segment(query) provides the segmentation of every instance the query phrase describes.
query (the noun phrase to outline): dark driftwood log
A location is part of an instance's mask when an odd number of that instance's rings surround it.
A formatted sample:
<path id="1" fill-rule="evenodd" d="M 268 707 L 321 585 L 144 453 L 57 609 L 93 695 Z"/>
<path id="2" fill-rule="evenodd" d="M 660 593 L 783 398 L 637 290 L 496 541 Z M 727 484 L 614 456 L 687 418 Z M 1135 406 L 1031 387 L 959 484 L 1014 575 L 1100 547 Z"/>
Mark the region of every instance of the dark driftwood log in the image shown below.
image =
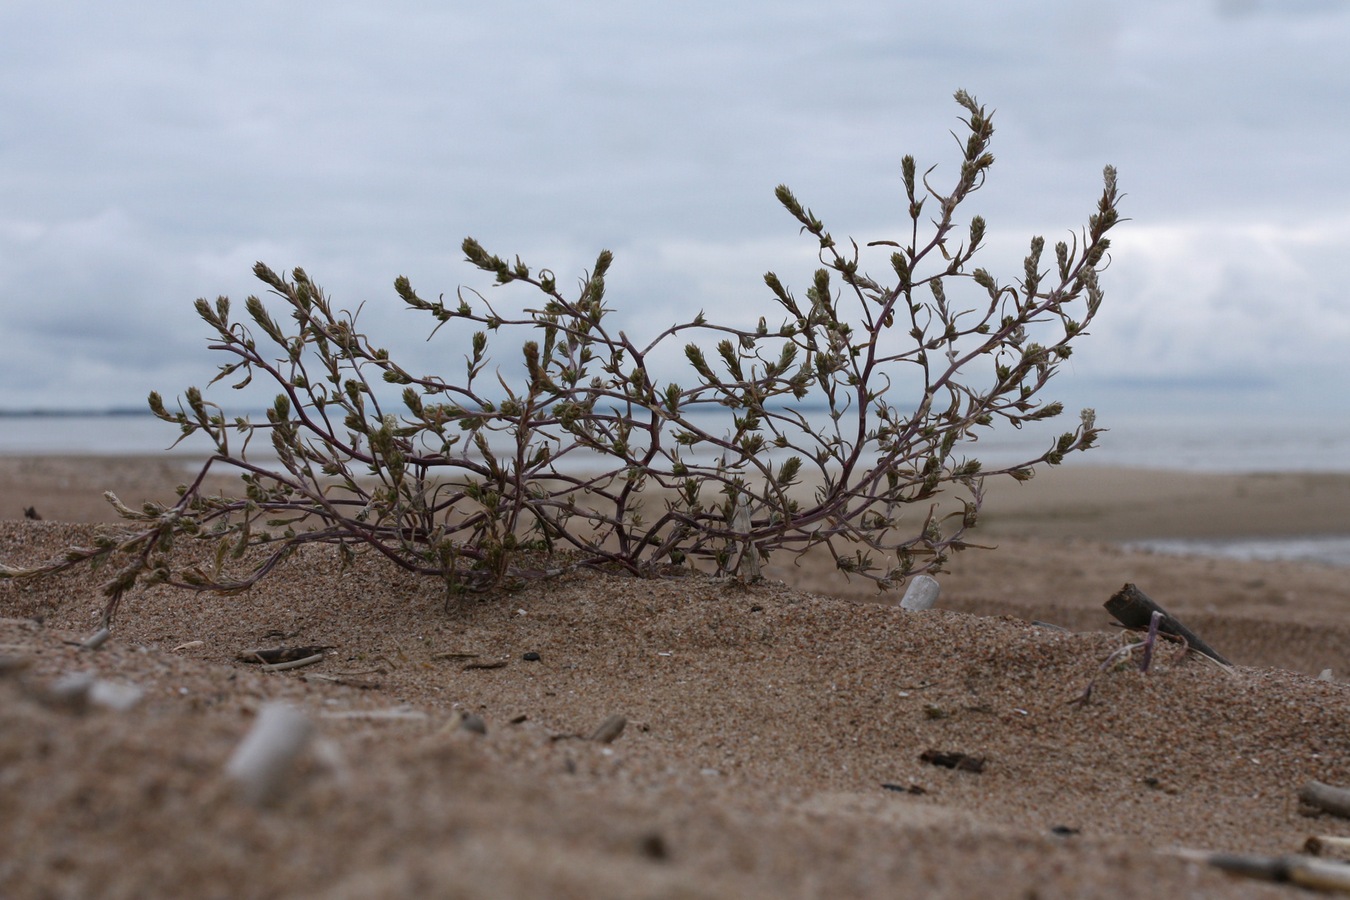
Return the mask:
<path id="1" fill-rule="evenodd" d="M 1304 803 L 1343 818 L 1350 818 L 1350 790 L 1333 786 L 1314 780 L 1309 780 L 1299 792 L 1299 799 Z"/>
<path id="2" fill-rule="evenodd" d="M 1138 629 L 1148 628 L 1155 610 L 1163 615 L 1159 625 L 1159 631 L 1185 640 L 1191 648 L 1225 665 L 1231 665 L 1231 663 L 1167 612 L 1132 583 L 1128 583 L 1104 604 L 1109 613 L 1127 628 Z"/>

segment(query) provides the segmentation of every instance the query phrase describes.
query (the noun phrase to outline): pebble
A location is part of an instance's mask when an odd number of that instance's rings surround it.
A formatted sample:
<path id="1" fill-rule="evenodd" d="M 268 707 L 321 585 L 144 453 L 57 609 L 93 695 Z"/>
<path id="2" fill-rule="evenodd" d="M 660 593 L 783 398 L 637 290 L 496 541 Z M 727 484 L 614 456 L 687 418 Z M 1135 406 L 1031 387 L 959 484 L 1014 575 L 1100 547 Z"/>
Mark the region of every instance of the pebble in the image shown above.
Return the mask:
<path id="1" fill-rule="evenodd" d="M 120 712 L 128 711 L 138 703 L 144 694 L 144 690 L 137 685 L 100 679 L 90 672 L 76 672 L 61 676 L 37 693 L 38 698 L 49 706 L 76 713 L 83 713 L 92 705 Z"/>
<path id="2" fill-rule="evenodd" d="M 144 694 L 144 689 L 131 683 L 96 680 L 90 687 L 88 696 L 91 703 L 118 712 L 126 712 L 138 704 Z"/>
<path id="3" fill-rule="evenodd" d="M 626 727 L 626 717 L 618 713 L 607 718 L 590 737 L 591 741 L 602 743 L 610 743 L 617 739 Z"/>

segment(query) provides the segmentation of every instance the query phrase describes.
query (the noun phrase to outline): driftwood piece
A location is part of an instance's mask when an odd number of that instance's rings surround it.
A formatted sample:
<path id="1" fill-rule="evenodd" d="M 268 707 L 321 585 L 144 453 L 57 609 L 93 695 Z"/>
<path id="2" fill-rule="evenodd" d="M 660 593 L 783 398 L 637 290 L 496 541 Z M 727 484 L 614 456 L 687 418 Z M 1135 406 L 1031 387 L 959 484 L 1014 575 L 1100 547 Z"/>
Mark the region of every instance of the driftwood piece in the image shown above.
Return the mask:
<path id="1" fill-rule="evenodd" d="M 1305 842 L 1303 852 L 1312 856 L 1331 856 L 1337 854 L 1343 855 L 1350 852 L 1350 838 L 1340 836 L 1320 835 L 1309 836 Z"/>
<path id="2" fill-rule="evenodd" d="M 1127 583 L 1104 604 L 1107 611 L 1125 627 L 1133 629 L 1149 628 L 1154 611 L 1161 613 L 1162 617 L 1158 625 L 1159 632 L 1184 639 L 1189 647 L 1225 665 L 1232 665 L 1228 660 L 1171 615 L 1132 583 Z"/>
<path id="3" fill-rule="evenodd" d="M 273 665 L 305 659 L 315 655 L 319 655 L 335 648 L 330 645 L 304 646 L 265 648 L 253 648 L 242 651 L 236 657 L 239 661 L 251 663 L 261 663 L 265 665 Z"/>
<path id="4" fill-rule="evenodd" d="M 1343 818 L 1350 818 L 1350 789 L 1336 787 L 1311 779 L 1299 791 L 1299 800 L 1308 805 Z"/>
<path id="5" fill-rule="evenodd" d="M 271 664 L 265 664 L 259 667 L 265 671 L 283 671 L 302 667 L 314 664 L 323 661 L 326 657 L 326 653 L 321 652 L 304 658 Z"/>
<path id="6" fill-rule="evenodd" d="M 382 682 L 339 675 L 332 675 L 312 673 L 307 673 L 300 676 L 304 681 L 319 680 L 343 686 L 350 687 L 361 690 L 377 690 L 382 688 Z"/>
<path id="7" fill-rule="evenodd" d="M 1182 850 L 1175 854 L 1189 861 L 1207 864 L 1232 875 L 1279 883 L 1293 884 L 1309 889 L 1340 893 L 1350 893 L 1350 866 L 1337 862 L 1333 862 L 1296 855 L 1267 856 Z"/>

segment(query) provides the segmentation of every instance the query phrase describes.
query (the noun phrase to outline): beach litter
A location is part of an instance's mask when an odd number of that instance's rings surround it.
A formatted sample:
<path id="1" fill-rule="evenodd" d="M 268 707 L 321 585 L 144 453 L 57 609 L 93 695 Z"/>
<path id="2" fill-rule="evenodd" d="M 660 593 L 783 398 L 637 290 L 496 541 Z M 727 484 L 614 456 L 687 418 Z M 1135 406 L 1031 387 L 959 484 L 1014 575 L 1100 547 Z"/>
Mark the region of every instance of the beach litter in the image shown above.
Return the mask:
<path id="1" fill-rule="evenodd" d="M 301 753 L 305 750 L 313 735 L 313 724 L 303 712 L 283 703 L 269 703 L 262 707 L 252 728 L 230 758 L 226 768 L 227 777 L 236 784 L 243 799 L 251 804 L 260 806 L 275 802 L 284 794 L 287 779 Z"/>
<path id="2" fill-rule="evenodd" d="M 927 575 L 918 575 L 911 581 L 901 602 L 901 608 L 910 611 L 923 611 L 932 608 L 936 603 L 940 594 L 940 585 L 936 579 Z"/>

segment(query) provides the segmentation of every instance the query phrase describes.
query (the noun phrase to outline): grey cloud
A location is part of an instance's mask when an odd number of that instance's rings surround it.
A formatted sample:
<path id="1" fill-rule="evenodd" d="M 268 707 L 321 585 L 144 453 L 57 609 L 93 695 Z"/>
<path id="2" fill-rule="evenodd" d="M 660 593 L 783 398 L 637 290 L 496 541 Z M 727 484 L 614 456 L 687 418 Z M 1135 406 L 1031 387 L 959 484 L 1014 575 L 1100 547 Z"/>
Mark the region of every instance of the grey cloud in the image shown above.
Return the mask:
<path id="1" fill-rule="evenodd" d="M 1258 16 L 1268 16 L 1280 18 L 1318 16 L 1330 14 L 1344 13 L 1348 7 L 1344 0 L 1216 0 L 1215 8 L 1220 17 L 1237 19 Z"/>
<path id="2" fill-rule="evenodd" d="M 155 346 L 122 376 L 135 403 L 146 380 L 171 390 L 214 369 L 189 308 L 192 297 L 257 292 L 248 271 L 255 257 L 281 268 L 302 264 L 344 303 L 365 303 L 370 332 L 392 334 L 427 369 L 454 358 L 452 339 L 424 344 L 422 323 L 400 308 L 389 283 L 406 273 L 426 295 L 487 282 L 460 261 L 459 239 L 472 233 L 492 249 L 553 267 L 568 286 L 604 246 L 618 252 L 611 293 L 624 324 L 646 327 L 705 308 L 746 317 L 765 300 L 758 276 L 772 267 L 796 285 L 808 282 L 813 259 L 771 193 L 784 180 L 841 235 L 890 236 L 902 225 L 898 158 L 912 151 L 942 185 L 955 175 L 953 88 L 964 86 L 997 110 L 996 170 L 969 208 L 989 218 L 994 252 L 1015 272 L 1030 232 L 1056 239 L 1082 223 L 1097 192 L 1102 163 L 1117 163 L 1128 198 L 1101 326 L 1073 361 L 1086 378 L 1122 373 L 1121 359 L 1154 352 L 1169 279 L 1185 279 L 1185 265 L 1130 244 L 1130 229 L 1197 220 L 1295 221 L 1346 206 L 1350 188 L 1340 164 L 1344 99 L 1350 92 L 1342 48 L 1350 30 L 1343 4 L 1215 4 L 1038 2 L 1033 4 L 845 2 L 831 5 L 694 2 L 656 8 L 606 0 L 576 7 L 536 4 L 329 3 L 320 14 L 251 0 L 212 8 L 153 2 L 130 7 L 11 5 L 0 12 L 0 333 L 24 335 L 24 363 L 0 361 L 0 406 L 24 403 L 36 389 L 28 374 L 44 358 L 99 374 L 101 390 L 118 394 L 112 366 L 141 335 Z M 1325 354 L 1341 318 L 1322 276 L 1305 264 L 1307 304 L 1300 329 L 1288 328 L 1268 366 L 1289 371 L 1298 357 Z M 1178 359 L 1230 370 L 1237 351 L 1214 343 L 1218 308 L 1198 300 L 1156 363 L 1179 378 Z M 1237 271 L 1253 246 L 1208 242 L 1191 252 Z M 1324 253 L 1345 255 L 1350 238 L 1342 234 Z M 30 306 L 41 284 L 50 309 Z M 80 321 L 84 339 L 60 322 Z"/>

